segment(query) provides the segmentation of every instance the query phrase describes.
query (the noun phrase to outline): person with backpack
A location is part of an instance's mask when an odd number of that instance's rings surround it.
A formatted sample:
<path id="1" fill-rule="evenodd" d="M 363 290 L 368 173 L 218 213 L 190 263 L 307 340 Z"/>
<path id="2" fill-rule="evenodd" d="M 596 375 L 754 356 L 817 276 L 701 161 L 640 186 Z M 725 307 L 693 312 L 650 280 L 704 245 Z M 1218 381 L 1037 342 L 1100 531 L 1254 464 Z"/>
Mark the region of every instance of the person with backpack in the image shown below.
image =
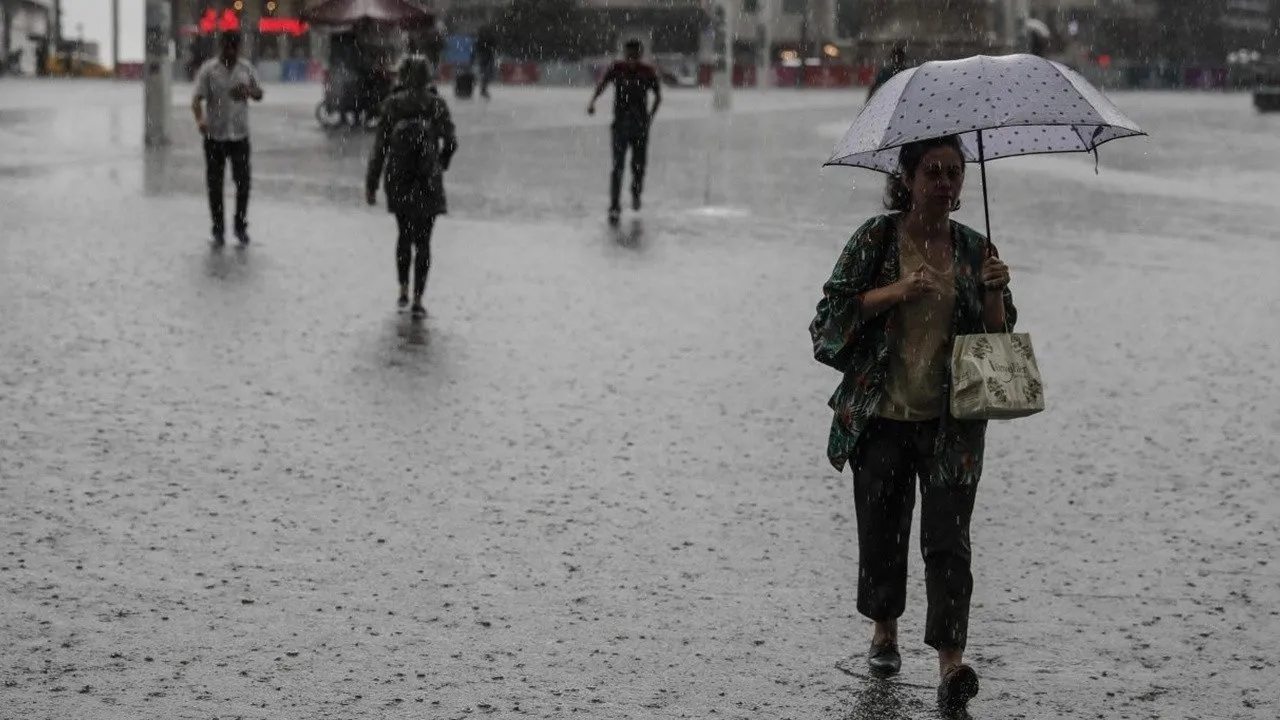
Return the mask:
<path id="1" fill-rule="evenodd" d="M 376 204 L 379 183 L 384 179 L 388 210 L 396 216 L 398 230 L 396 261 L 400 292 L 397 305 L 402 308 L 410 304 L 409 287 L 410 264 L 414 271 L 412 313 L 415 318 L 427 314 L 422 300 L 430 267 L 430 244 L 436 218 L 447 211 L 443 177 L 458 146 L 454 125 L 447 105 L 434 86 L 432 65 L 426 57 L 414 54 L 400 64 L 397 89 L 383 102 L 379 130 L 369 162 L 366 180 L 366 198 L 369 205 Z"/>
<path id="2" fill-rule="evenodd" d="M 639 40 L 631 39 L 624 44 L 625 59 L 613 64 L 598 83 L 587 109 L 588 115 L 595 115 L 595 103 L 610 83 L 615 85 L 614 119 L 612 127 L 613 164 L 611 173 L 609 219 L 611 225 L 617 225 L 621 213 L 620 196 L 624 164 L 629 150 L 631 154 L 631 189 L 633 210 L 639 210 L 647 161 L 647 149 L 650 125 L 661 103 L 661 84 L 658 73 L 652 66 L 642 61 L 643 45 Z M 655 96 L 652 108 L 647 104 L 650 91 Z"/>

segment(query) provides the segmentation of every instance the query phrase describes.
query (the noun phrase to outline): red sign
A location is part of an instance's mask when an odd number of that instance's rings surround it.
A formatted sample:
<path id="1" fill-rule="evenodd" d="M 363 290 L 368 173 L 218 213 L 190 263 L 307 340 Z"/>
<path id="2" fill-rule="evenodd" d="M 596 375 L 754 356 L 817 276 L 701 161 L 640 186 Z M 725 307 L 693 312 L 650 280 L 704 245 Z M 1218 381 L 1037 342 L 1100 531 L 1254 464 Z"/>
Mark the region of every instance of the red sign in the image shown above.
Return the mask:
<path id="1" fill-rule="evenodd" d="M 308 24 L 296 18 L 278 17 L 265 17 L 260 19 L 259 24 L 259 31 L 262 33 L 279 33 L 297 36 L 304 34 L 308 31 Z"/>
<path id="2" fill-rule="evenodd" d="M 224 9 L 220 16 L 212 9 L 208 9 L 200 19 L 198 25 L 201 34 L 210 34 L 218 30 L 227 31 L 236 31 L 241 29 L 241 21 L 238 13 L 231 9 Z M 286 34 L 298 36 L 307 32 L 309 28 L 306 23 L 296 18 L 276 17 L 262 17 L 258 23 L 258 32 L 265 34 Z"/>

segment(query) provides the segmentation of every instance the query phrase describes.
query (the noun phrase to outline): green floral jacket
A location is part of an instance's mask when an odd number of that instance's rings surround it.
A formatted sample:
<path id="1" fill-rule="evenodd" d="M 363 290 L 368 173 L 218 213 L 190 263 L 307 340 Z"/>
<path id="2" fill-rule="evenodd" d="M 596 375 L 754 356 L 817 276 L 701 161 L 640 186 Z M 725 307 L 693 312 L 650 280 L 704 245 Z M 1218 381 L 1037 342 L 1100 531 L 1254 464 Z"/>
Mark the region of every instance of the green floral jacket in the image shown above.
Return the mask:
<path id="1" fill-rule="evenodd" d="M 896 313 L 889 311 L 864 322 L 860 318 L 862 294 L 897 281 L 900 276 L 897 227 L 901 217 L 898 213 L 874 217 L 856 231 L 843 250 L 827 283 L 810 329 L 815 359 L 844 373 L 842 381 L 827 404 L 835 411 L 828 442 L 828 458 L 839 472 L 854 455 L 858 439 L 874 415 L 881 399 L 888 372 L 890 351 Z M 952 221 L 956 292 L 953 334 L 984 333 L 982 294 L 978 275 L 986 252 L 997 252 L 981 233 Z M 981 473 L 986 426 L 986 421 L 962 421 L 943 416 L 935 450 L 936 468 L 930 475 L 933 483 L 940 486 L 965 486 L 977 483 Z M 1009 289 L 1004 290 L 1007 325 L 1011 330 L 1018 319 Z"/>

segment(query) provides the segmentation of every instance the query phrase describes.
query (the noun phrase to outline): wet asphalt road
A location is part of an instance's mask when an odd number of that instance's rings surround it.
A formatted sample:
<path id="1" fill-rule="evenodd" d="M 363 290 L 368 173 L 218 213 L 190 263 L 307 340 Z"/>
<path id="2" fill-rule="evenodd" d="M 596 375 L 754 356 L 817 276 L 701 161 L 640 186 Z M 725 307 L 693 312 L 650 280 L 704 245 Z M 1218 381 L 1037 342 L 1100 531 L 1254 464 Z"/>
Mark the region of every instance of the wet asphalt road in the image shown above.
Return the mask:
<path id="1" fill-rule="evenodd" d="M 316 88 L 273 88 L 255 114 L 254 246 L 210 252 L 195 136 L 179 106 L 173 151 L 143 160 L 137 86 L 3 81 L 0 85 L 0 503 L 4 536 L 0 717 L 379 718 L 413 717 L 930 718 L 936 668 L 921 642 L 924 586 L 914 557 L 901 680 L 885 685 L 839 672 L 836 661 L 863 652 L 869 629 L 854 609 L 856 554 L 850 487 L 823 459 L 832 374 L 810 360 L 806 328 L 821 285 L 849 231 L 877 206 L 876 176 L 817 167 L 858 105 L 835 93 L 743 97 L 728 122 L 711 116 L 708 95 L 672 93 L 654 136 L 646 210 L 613 233 L 603 226 L 606 121 L 582 116 L 585 93 L 504 89 L 490 106 L 456 106 L 463 146 L 449 179 L 451 215 L 439 224 L 426 323 L 395 314 L 390 217 L 359 202 L 366 138 L 319 133 L 309 115 Z M 1276 718 L 1277 684 L 1280 416 L 1276 216 L 1280 119 L 1254 116 L 1245 95 L 1122 94 L 1115 97 L 1154 137 L 1104 147 L 1098 176 L 1090 158 L 1045 157 L 992 164 L 993 224 L 1046 379 L 1049 412 L 993 427 L 974 531 L 976 589 L 969 657 L 984 679 L 974 718 Z M 973 178 L 959 219 L 981 225 L 981 200 Z"/>

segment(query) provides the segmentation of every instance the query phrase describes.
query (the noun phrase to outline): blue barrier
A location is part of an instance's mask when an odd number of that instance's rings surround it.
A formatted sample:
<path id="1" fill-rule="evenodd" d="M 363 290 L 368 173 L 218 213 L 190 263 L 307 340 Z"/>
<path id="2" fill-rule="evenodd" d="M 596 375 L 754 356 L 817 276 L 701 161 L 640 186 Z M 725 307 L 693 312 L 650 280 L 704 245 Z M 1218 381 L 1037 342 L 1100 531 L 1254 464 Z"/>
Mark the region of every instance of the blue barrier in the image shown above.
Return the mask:
<path id="1" fill-rule="evenodd" d="M 286 60 L 281 63 L 281 80 L 284 82 L 303 82 L 307 81 L 307 74 L 308 64 L 306 60 Z"/>

